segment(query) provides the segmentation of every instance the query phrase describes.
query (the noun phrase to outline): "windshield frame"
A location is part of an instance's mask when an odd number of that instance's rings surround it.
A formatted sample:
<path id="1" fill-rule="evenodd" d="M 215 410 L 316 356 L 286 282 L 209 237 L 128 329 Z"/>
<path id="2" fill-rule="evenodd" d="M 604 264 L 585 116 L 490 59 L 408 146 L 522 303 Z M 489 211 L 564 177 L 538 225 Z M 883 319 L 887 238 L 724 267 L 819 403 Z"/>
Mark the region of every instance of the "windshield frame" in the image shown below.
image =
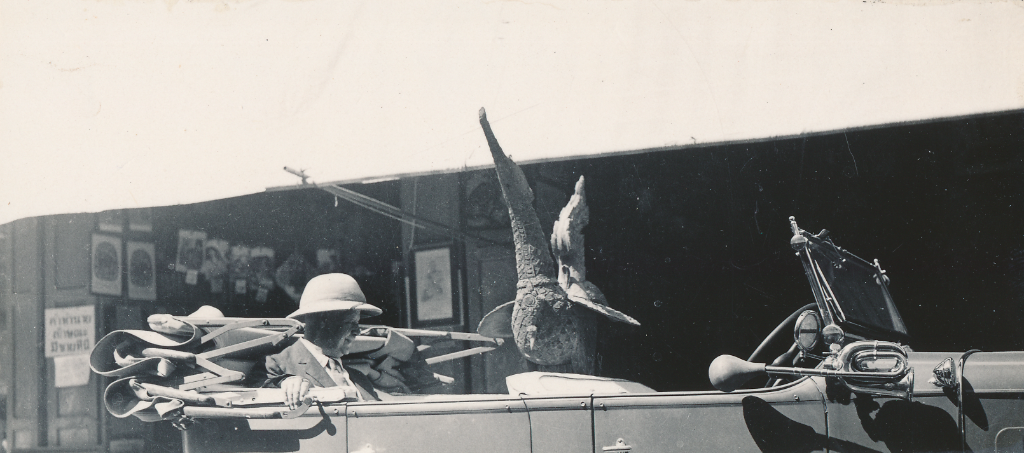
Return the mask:
<path id="1" fill-rule="evenodd" d="M 848 334 L 867 339 L 908 343 L 911 338 L 888 289 L 887 279 L 877 262 L 871 263 L 834 244 L 827 236 L 827 230 L 815 235 L 794 227 L 796 231 L 791 243 L 800 258 L 825 325 L 833 323 L 839 326 Z M 861 293 L 866 296 L 859 302 L 863 302 L 869 299 L 874 307 L 867 307 L 852 300 L 844 300 L 836 295 L 828 275 L 834 269 L 851 269 L 857 268 L 857 272 L 872 272 L 871 276 L 880 292 L 874 294 L 870 291 Z M 887 315 L 886 320 L 892 322 L 873 322 L 865 317 L 856 315 L 865 308 L 882 308 Z"/>

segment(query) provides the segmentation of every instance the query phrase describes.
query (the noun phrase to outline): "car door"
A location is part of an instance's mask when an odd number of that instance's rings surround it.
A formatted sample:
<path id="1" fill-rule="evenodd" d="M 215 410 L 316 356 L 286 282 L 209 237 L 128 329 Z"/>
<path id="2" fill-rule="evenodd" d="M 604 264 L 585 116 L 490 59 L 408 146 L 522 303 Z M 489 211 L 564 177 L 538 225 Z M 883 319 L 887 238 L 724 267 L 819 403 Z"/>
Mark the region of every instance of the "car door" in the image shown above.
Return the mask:
<path id="1" fill-rule="evenodd" d="M 529 420 L 531 428 L 532 453 L 587 453 L 593 451 L 592 399 L 590 395 L 580 396 L 562 396 L 552 397 L 523 395 L 523 399 L 529 411 Z"/>
<path id="2" fill-rule="evenodd" d="M 348 451 L 354 453 L 444 452 L 448 453 L 469 452 L 527 453 L 531 451 L 529 418 L 525 403 L 516 397 L 497 395 L 462 396 L 450 395 L 425 397 L 414 401 L 395 401 L 364 403 L 350 403 L 347 408 Z"/>
<path id="3" fill-rule="evenodd" d="M 739 391 L 728 393 L 714 391 L 702 392 L 676 392 L 595 396 L 593 405 L 594 452 L 710 452 L 777 451 L 798 452 L 825 451 L 828 441 L 822 392 L 813 380 L 805 378 L 789 384 L 766 389 Z"/>
<path id="4" fill-rule="evenodd" d="M 346 452 L 344 405 L 332 405 L 324 408 L 324 412 L 320 412 L 319 408 L 312 408 L 302 416 L 294 419 L 250 419 L 240 416 L 217 418 L 198 418 L 182 432 L 183 453 L 278 453 L 293 452 L 342 453 Z"/>

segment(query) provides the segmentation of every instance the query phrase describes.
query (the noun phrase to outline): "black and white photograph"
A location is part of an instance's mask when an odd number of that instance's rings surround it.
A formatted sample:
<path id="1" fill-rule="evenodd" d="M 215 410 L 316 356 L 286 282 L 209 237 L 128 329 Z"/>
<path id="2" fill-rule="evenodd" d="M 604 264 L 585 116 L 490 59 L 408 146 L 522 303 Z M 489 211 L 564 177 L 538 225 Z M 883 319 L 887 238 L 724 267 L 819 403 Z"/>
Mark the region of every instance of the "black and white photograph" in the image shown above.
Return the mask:
<path id="1" fill-rule="evenodd" d="M 607 0 L 497 1 L 301 0 L 0 0 L 0 453 L 440 452 L 561 453 L 708 452 L 997 452 L 1024 450 L 1024 89 L 1024 4 L 1019 0 Z"/>

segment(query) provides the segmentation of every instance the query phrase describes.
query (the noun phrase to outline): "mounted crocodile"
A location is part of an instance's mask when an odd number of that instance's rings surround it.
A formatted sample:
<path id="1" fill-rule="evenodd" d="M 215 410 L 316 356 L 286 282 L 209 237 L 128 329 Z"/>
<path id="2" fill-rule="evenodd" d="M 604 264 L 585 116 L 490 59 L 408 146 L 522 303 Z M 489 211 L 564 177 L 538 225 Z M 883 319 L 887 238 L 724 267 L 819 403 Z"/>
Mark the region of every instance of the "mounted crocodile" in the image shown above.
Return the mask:
<path id="1" fill-rule="evenodd" d="M 576 184 L 575 192 L 555 223 L 550 245 L 557 258 L 557 269 L 533 206 L 534 195 L 522 171 L 501 149 L 487 120 L 485 110 L 481 109 L 478 115 L 493 159 L 504 198 L 509 209 L 515 249 L 518 282 L 515 300 L 500 306 L 482 318 L 478 332 L 486 336 L 513 338 L 522 356 L 545 371 L 569 371 L 582 374 L 593 374 L 596 342 L 597 313 L 612 320 L 640 326 L 636 320 L 607 306 L 606 298 L 594 284 L 586 280 L 582 229 L 589 221 L 589 210 L 586 204 L 583 176 Z"/>

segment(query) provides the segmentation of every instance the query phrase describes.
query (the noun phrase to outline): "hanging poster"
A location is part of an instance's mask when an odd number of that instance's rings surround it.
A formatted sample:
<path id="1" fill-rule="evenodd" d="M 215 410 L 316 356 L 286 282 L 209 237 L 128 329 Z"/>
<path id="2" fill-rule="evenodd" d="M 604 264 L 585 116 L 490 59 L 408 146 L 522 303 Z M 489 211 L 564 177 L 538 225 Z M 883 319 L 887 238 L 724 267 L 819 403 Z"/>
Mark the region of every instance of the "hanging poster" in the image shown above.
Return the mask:
<path id="1" fill-rule="evenodd" d="M 45 309 L 44 319 L 45 325 L 45 357 L 54 357 L 71 355 L 88 354 L 94 345 L 95 341 L 95 308 L 92 304 L 72 307 Z"/>
<path id="2" fill-rule="evenodd" d="M 204 259 L 200 271 L 210 284 L 212 294 L 218 294 L 224 292 L 224 286 L 228 271 L 228 258 L 230 250 L 228 241 L 221 239 L 209 239 L 205 241 L 204 250 Z"/>
<path id="3" fill-rule="evenodd" d="M 242 245 L 230 246 L 229 277 L 229 282 L 235 294 L 246 294 L 248 287 L 248 281 L 250 273 L 250 258 L 251 252 L 250 248 Z"/>
<path id="4" fill-rule="evenodd" d="M 274 249 L 267 247 L 254 247 L 250 253 L 250 277 L 249 286 L 257 291 L 256 296 L 256 300 L 260 302 L 266 302 L 269 291 L 274 285 Z"/>
<path id="5" fill-rule="evenodd" d="M 126 255 L 128 259 L 128 299 L 155 301 L 157 295 L 156 291 L 155 278 L 156 267 L 155 262 L 155 247 L 153 243 L 127 241 L 126 248 Z"/>
<path id="6" fill-rule="evenodd" d="M 445 324 L 457 322 L 453 292 L 450 251 L 448 247 L 427 249 L 414 251 L 415 283 L 415 298 L 413 310 L 415 325 L 432 324 Z"/>
<path id="7" fill-rule="evenodd" d="M 206 237 L 206 233 L 202 231 L 184 230 L 179 230 L 177 251 L 176 270 L 187 274 L 197 275 L 202 265 L 203 259 L 203 247 Z"/>
<path id="8" fill-rule="evenodd" d="M 122 294 L 122 276 L 121 259 L 122 246 L 120 237 L 100 234 L 92 234 L 91 261 L 91 292 L 96 294 L 118 296 Z"/>

